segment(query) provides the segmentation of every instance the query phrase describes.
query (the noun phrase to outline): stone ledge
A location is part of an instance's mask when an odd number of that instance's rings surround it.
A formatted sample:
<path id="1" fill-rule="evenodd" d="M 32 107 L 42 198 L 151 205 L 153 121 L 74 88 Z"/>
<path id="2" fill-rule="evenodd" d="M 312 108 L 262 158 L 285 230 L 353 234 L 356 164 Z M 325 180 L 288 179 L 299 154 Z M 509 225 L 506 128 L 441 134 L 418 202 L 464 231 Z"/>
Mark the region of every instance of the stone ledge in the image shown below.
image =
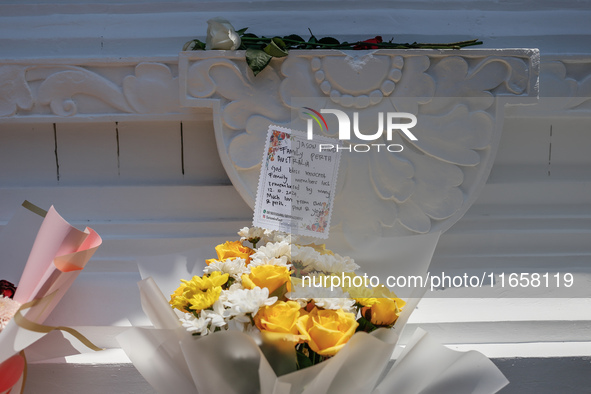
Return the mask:
<path id="1" fill-rule="evenodd" d="M 477 350 L 490 357 L 511 383 L 499 393 L 504 394 L 519 394 L 533 392 L 540 394 L 547 394 L 559 392 L 582 392 L 591 386 L 591 376 L 589 372 L 589 359 L 587 355 L 591 354 L 591 341 L 577 343 L 552 343 L 504 344 L 458 345 L 448 346 L 456 351 Z M 155 392 L 129 361 L 121 349 L 108 349 L 102 354 L 84 354 L 37 363 L 30 363 L 28 367 L 28 378 L 24 393 L 29 394 L 43 392 L 48 394 L 81 393 L 87 394 L 120 393 L 132 394 L 136 393 L 151 394 Z M 547 357 L 539 356 L 542 353 L 553 356 Z"/>

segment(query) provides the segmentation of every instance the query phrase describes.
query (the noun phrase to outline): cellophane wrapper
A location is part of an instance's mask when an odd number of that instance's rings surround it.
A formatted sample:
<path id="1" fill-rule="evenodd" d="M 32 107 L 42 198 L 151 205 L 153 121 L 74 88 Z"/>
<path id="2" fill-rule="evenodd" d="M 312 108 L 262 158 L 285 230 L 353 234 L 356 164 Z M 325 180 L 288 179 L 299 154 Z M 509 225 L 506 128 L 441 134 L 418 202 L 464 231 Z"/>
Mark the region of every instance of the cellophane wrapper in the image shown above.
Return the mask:
<path id="1" fill-rule="evenodd" d="M 221 331 L 202 337 L 194 337 L 182 327 L 176 314 L 159 288 L 160 284 L 170 289 L 171 271 L 175 277 L 184 269 L 189 269 L 183 277 L 189 277 L 199 272 L 178 255 L 169 257 L 167 265 L 161 256 L 152 261 L 153 270 L 140 265 L 141 275 L 156 274 L 159 284 L 151 276 L 139 282 L 142 307 L 154 327 L 132 327 L 116 338 L 135 366 L 158 393 L 199 393 L 204 394 L 259 393 L 265 394 L 382 393 L 410 394 L 415 393 L 495 393 L 509 382 L 487 357 L 477 351 L 461 352 L 453 351 L 438 343 L 424 330 L 417 328 L 396 360 L 391 360 L 401 332 L 410 312 L 403 314 L 393 329 L 379 329 L 371 333 L 357 332 L 334 357 L 302 370 L 281 374 L 281 351 L 264 353 L 260 336 L 236 331 Z"/>

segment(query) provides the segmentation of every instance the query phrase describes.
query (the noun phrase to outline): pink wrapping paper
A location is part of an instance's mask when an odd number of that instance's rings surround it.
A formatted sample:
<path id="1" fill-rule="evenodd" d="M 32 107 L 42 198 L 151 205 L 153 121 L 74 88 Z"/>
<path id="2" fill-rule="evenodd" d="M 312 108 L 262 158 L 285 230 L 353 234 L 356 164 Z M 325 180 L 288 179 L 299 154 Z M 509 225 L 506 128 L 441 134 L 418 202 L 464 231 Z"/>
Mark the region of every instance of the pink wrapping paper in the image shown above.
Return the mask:
<path id="1" fill-rule="evenodd" d="M 0 394 L 6 394 L 11 393 L 15 394 L 20 393 L 24 381 L 26 366 L 25 359 L 20 355 L 14 355 L 0 364 Z"/>
<path id="2" fill-rule="evenodd" d="M 48 211 L 39 228 L 34 227 L 36 220 L 28 213 L 24 214 L 18 213 L 3 231 L 0 246 L 10 249 L 13 244 L 15 250 L 3 250 L 1 256 L 11 256 L 10 265 L 20 264 L 25 266 L 13 298 L 21 304 L 32 303 L 29 308 L 21 307 L 20 313 L 26 320 L 40 325 L 56 306 L 102 242 L 101 238 L 93 229 L 78 230 L 62 218 L 52 206 Z M 30 331 L 18 325 L 13 318 L 0 334 L 0 362 L 5 361 L 46 334 L 46 333 Z M 29 241 L 20 241 L 29 237 L 31 232 L 37 233 L 27 258 L 24 254 L 23 244 Z M 11 229 L 15 229 L 17 233 L 10 233 Z"/>

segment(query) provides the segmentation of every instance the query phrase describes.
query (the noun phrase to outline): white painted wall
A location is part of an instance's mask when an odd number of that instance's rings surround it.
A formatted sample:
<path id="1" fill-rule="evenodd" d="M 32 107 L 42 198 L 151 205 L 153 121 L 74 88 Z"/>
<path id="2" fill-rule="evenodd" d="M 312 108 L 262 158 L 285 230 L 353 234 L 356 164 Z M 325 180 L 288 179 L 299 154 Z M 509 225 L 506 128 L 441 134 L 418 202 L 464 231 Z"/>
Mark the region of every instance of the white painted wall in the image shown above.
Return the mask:
<path id="1" fill-rule="evenodd" d="M 69 1 L 57 2 L 4 0 L 0 6 L 0 34 L 3 46 L 3 56 L 20 58 L 51 57 L 96 57 L 159 56 L 176 55 L 184 42 L 192 38 L 205 36 L 207 19 L 217 16 L 223 16 L 232 22 L 236 28 L 249 27 L 255 34 L 272 35 L 298 34 L 307 37 L 309 27 L 317 36 L 331 35 L 348 40 L 364 39 L 378 35 L 397 41 L 442 42 L 471 38 L 484 39 L 487 48 L 538 48 L 545 54 L 584 54 L 589 51 L 585 41 L 591 30 L 588 22 L 591 9 L 589 1 L 563 1 L 551 0 L 529 1 L 438 1 L 434 0 L 414 1 L 294 1 L 195 1 L 191 2 L 157 1 L 93 2 Z"/>

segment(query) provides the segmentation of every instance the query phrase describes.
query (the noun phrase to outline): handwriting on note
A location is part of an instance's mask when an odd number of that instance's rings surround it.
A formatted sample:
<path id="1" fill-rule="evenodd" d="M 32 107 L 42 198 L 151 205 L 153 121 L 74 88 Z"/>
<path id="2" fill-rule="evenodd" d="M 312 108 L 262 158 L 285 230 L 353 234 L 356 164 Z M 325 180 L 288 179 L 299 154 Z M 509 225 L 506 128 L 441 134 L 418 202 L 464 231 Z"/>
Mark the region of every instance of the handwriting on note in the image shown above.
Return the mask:
<path id="1" fill-rule="evenodd" d="M 332 209 L 340 159 L 340 152 L 323 150 L 319 153 L 319 145 L 328 143 L 337 146 L 337 141 L 326 137 L 315 136 L 315 140 L 307 140 L 303 132 L 271 125 L 268 131 L 256 199 L 253 225 L 271 230 L 278 230 L 300 235 L 322 238 L 328 237 Z"/>

